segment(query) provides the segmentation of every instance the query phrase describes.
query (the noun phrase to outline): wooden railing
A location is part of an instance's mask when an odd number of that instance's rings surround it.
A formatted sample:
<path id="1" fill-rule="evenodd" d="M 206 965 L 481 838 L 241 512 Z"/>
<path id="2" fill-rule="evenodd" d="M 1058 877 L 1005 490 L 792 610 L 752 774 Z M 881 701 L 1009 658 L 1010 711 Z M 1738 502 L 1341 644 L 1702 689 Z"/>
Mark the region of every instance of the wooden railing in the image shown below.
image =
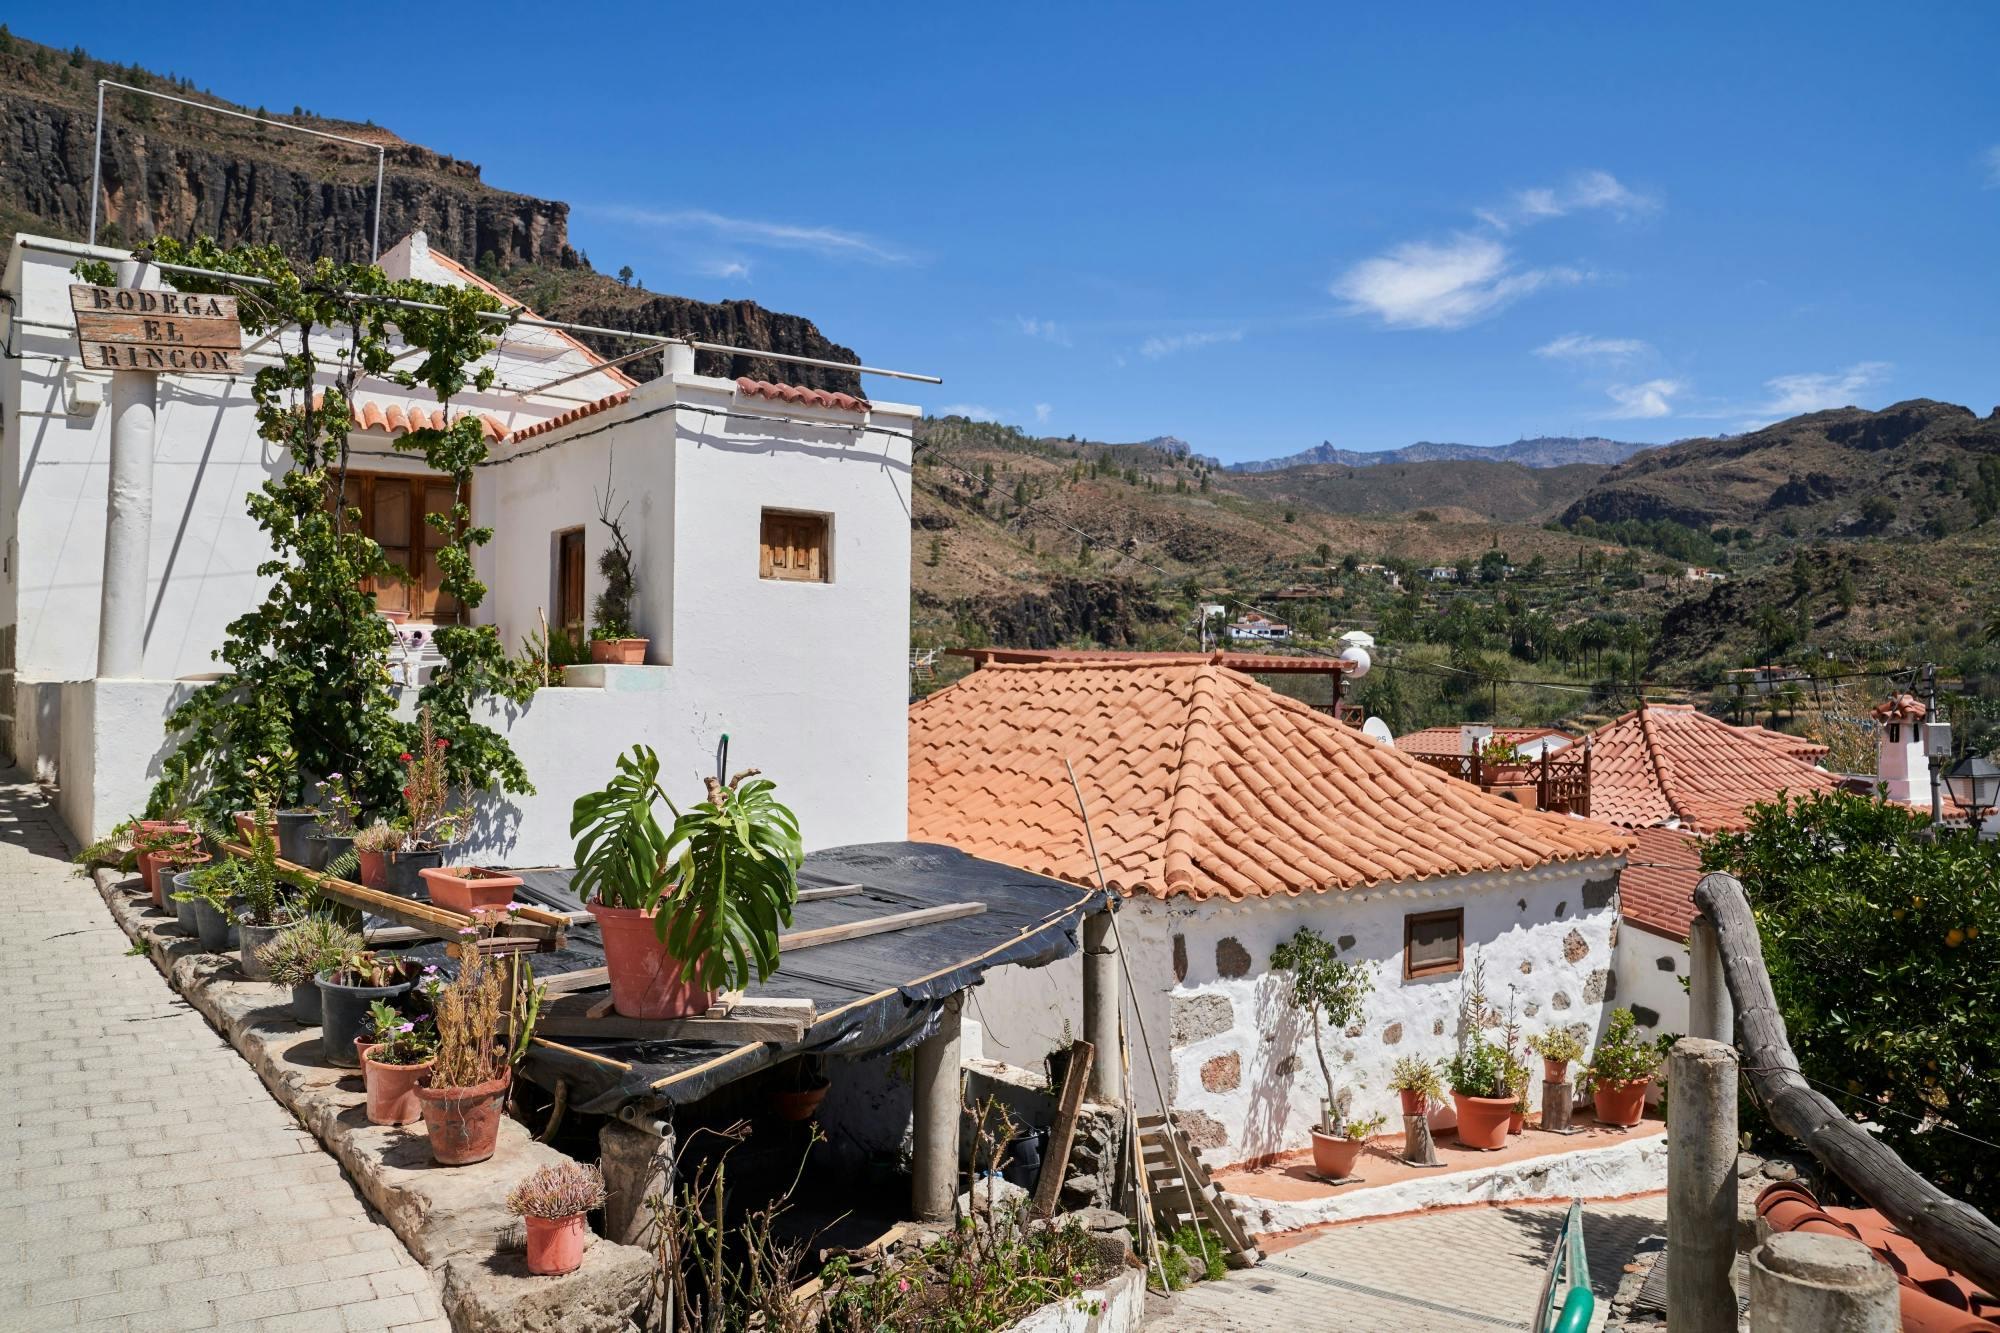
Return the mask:
<path id="1" fill-rule="evenodd" d="M 1489 790 L 1505 787 L 1534 789 L 1536 808 L 1588 816 L 1589 804 L 1591 752 L 1588 744 L 1555 754 L 1545 751 L 1538 759 L 1491 762 L 1476 753 L 1468 755 L 1446 755 L 1412 752 L 1410 757 L 1454 777 Z"/>

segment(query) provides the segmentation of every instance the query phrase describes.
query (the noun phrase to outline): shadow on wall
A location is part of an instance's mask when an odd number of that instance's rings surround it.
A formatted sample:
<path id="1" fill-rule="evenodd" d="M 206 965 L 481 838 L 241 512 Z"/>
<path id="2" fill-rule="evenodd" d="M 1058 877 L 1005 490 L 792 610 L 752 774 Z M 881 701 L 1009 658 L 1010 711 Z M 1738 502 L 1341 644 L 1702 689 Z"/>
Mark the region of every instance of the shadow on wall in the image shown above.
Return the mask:
<path id="1" fill-rule="evenodd" d="M 1276 1154 L 1296 1145 L 1286 1143 L 1293 1084 L 1302 1079 L 1318 1079 L 1317 1064 L 1309 1050 L 1312 1029 L 1293 1003 L 1290 979 L 1268 971 L 1258 983 L 1254 1000 L 1257 1030 L 1264 1038 L 1252 1054 L 1243 1132 L 1240 1143 L 1232 1152 L 1233 1157 L 1245 1159 Z"/>

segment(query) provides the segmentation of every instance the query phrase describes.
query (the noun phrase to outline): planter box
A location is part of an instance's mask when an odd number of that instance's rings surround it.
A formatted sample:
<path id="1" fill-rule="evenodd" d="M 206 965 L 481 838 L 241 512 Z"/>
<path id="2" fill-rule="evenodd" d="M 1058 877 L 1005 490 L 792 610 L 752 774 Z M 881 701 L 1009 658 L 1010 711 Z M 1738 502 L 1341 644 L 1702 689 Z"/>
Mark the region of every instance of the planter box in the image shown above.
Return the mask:
<path id="1" fill-rule="evenodd" d="M 1077 1295 L 1042 1307 L 1011 1326 L 1014 1333 L 1137 1333 L 1144 1323 L 1145 1289 L 1145 1270 L 1134 1268 Z"/>

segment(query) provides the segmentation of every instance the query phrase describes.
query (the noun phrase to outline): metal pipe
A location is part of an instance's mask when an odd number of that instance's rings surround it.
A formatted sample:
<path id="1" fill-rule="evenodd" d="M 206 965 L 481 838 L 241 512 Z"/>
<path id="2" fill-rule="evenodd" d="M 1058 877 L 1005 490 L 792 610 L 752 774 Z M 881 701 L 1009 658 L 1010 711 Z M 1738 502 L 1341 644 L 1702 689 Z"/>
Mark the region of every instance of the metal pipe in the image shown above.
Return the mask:
<path id="1" fill-rule="evenodd" d="M 100 80 L 98 85 L 97 102 L 97 116 L 94 142 L 90 221 L 88 235 L 88 243 L 94 247 L 97 237 L 98 200 L 99 196 L 104 116 L 104 105 L 106 81 Z"/>
<path id="2" fill-rule="evenodd" d="M 380 226 L 384 195 L 385 151 L 381 145 L 377 145 L 378 163 L 375 186 L 375 208 L 371 246 L 371 264 L 379 260 L 380 248 Z"/>
<path id="3" fill-rule="evenodd" d="M 656 345 L 692 346 L 697 349 L 934 384 L 943 384 L 941 377 L 738 346 L 700 342 L 674 336 L 510 315 L 498 312 L 478 312 L 482 321 L 641 340 Z M 271 279 L 155 261 L 154 266 L 165 271 L 257 286 L 273 286 Z M 436 312 L 443 312 L 447 307 L 434 303 L 362 293 L 344 292 L 337 294 L 357 302 Z M 59 241 L 21 241 L 22 247 L 52 253 L 96 257 Z"/>
<path id="4" fill-rule="evenodd" d="M 113 87 L 187 106 L 317 137 L 364 147 L 380 152 L 382 145 L 373 142 L 311 129 L 288 122 L 261 117 L 245 112 L 100 78 L 98 88 Z"/>

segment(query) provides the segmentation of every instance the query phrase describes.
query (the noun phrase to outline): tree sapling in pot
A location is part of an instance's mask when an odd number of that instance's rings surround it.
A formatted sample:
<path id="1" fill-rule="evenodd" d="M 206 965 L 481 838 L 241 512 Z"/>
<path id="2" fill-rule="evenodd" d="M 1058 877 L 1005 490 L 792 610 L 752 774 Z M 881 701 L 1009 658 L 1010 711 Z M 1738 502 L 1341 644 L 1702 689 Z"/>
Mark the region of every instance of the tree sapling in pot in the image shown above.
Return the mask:
<path id="1" fill-rule="evenodd" d="M 1372 978 L 1364 966 L 1340 959 L 1335 945 L 1310 927 L 1302 927 L 1272 951 L 1271 968 L 1290 974 L 1292 1002 L 1311 1017 L 1314 1050 L 1324 1079 L 1320 1121 L 1311 1130 L 1315 1171 L 1327 1179 L 1342 1180 L 1351 1176 L 1368 1134 L 1380 1129 L 1384 1118 L 1347 1122 L 1335 1093 L 1324 1043 L 1325 1028 L 1343 1030 L 1363 1016 L 1365 999 L 1372 989 Z"/>

